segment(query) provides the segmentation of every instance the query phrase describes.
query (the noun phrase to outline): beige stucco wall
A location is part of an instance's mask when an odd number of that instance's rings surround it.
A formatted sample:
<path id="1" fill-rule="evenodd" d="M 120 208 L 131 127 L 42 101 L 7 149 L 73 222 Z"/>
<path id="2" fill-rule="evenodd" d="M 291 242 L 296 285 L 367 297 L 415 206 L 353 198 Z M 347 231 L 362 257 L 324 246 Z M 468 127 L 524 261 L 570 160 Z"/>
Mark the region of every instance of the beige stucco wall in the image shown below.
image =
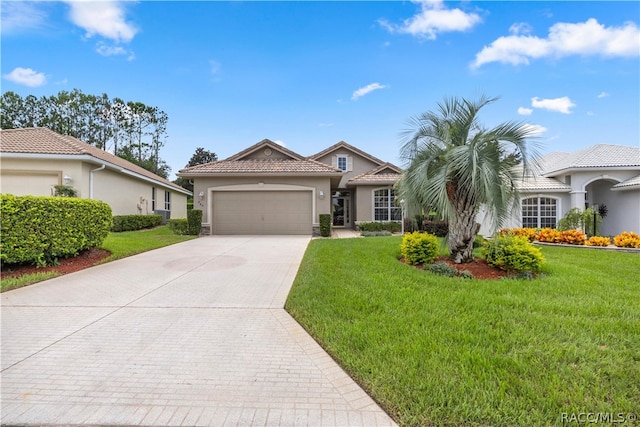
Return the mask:
<path id="1" fill-rule="evenodd" d="M 315 200 L 316 210 L 314 214 L 314 225 L 319 224 L 319 214 L 327 213 L 331 213 L 331 189 L 329 177 L 310 177 L 288 176 L 279 177 L 275 176 L 265 176 L 260 178 L 254 177 L 210 177 L 194 178 L 194 209 L 201 209 L 203 212 L 203 224 L 211 226 L 211 220 L 209 207 L 211 192 L 216 190 L 217 187 L 221 187 L 238 185 L 243 189 L 251 189 L 251 191 L 278 191 L 283 186 L 309 187 L 315 195 Z M 321 199 L 320 193 L 321 191 L 324 195 Z M 199 196 L 201 191 L 204 197 Z M 260 182 L 263 183 L 261 187 Z"/>
<path id="2" fill-rule="evenodd" d="M 40 195 L 45 196 L 52 195 L 52 186 L 62 184 L 62 179 L 65 175 L 71 177 L 72 181 L 69 185 L 78 191 L 78 197 L 85 198 L 90 198 L 90 180 L 91 170 L 97 169 L 100 165 L 74 160 L 21 159 L 3 158 L 1 164 L 2 179 L 0 186 L 2 193 L 21 195 Z M 153 183 L 107 168 L 100 171 L 94 172 L 94 191 L 93 198 L 107 203 L 111 206 L 113 215 L 138 214 L 152 213 L 151 206 L 151 198 Z M 187 195 L 170 189 L 171 193 L 171 218 L 186 218 L 186 205 Z M 164 191 L 168 189 L 156 185 L 158 197 L 158 209 L 164 209 Z M 141 204 L 142 211 L 138 209 L 141 196 L 149 201 Z"/>
<path id="3" fill-rule="evenodd" d="M 360 222 L 367 222 L 374 221 L 373 206 L 373 194 L 375 190 L 388 188 L 392 190 L 393 186 L 370 185 L 359 185 L 355 194 L 357 209 L 355 215 L 355 221 Z"/>
<path id="4" fill-rule="evenodd" d="M 340 148 L 316 160 L 319 161 L 330 166 L 335 165 L 335 158 L 339 156 L 348 156 L 353 158 L 353 170 L 344 173 L 340 182 L 338 188 L 346 188 L 346 184 L 348 180 L 371 170 L 379 166 L 379 165 L 351 151 L 344 148 Z"/>

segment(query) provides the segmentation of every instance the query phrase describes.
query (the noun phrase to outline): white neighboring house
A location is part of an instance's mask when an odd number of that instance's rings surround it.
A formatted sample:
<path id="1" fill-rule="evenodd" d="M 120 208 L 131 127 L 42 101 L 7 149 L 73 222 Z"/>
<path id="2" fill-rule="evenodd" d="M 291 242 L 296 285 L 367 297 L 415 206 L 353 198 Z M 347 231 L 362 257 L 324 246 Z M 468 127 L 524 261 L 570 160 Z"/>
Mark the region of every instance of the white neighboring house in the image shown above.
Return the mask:
<path id="1" fill-rule="evenodd" d="M 572 208 L 577 207 L 581 209 L 597 206 L 606 205 L 608 212 L 598 232 L 599 235 L 616 235 L 624 231 L 640 232 L 640 147 L 601 144 L 571 153 L 555 152 L 540 158 L 540 173 L 533 176 L 527 176 L 518 186 L 521 196 L 519 209 L 504 226 L 509 227 L 555 228 L 559 220 Z M 480 215 L 481 228 L 480 234 L 492 236 L 495 232 L 484 216 Z"/>
<path id="2" fill-rule="evenodd" d="M 142 214 L 160 213 L 169 218 L 187 218 L 187 197 L 191 192 L 157 175 L 126 160 L 70 136 L 61 135 L 47 128 L 24 128 L 0 130 L 0 151 L 1 173 L 0 191 L 4 194 L 46 196 L 53 195 L 54 185 L 69 185 L 78 192 L 78 197 L 100 200 L 110 205 L 113 215 Z"/>

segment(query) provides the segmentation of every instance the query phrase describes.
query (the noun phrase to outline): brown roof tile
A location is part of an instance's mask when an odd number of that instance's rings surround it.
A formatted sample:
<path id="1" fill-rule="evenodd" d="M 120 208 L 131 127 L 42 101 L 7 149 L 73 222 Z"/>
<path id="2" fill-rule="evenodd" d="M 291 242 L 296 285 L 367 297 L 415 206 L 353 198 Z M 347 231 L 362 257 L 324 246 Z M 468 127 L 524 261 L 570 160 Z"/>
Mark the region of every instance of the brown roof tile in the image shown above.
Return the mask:
<path id="1" fill-rule="evenodd" d="M 239 174 L 244 173 L 267 174 L 342 174 L 341 170 L 313 160 L 296 160 L 274 159 L 250 159 L 246 160 L 223 160 L 195 166 L 178 171 L 180 175 L 219 174 Z"/>

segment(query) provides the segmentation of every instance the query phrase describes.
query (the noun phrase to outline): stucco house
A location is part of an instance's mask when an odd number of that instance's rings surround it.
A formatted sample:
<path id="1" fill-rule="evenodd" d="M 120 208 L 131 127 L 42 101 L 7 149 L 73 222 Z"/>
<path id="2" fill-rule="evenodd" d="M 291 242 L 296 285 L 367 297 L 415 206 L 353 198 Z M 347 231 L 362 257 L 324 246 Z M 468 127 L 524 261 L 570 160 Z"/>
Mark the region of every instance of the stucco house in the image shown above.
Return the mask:
<path id="1" fill-rule="evenodd" d="M 78 197 L 100 200 L 109 204 L 114 215 L 162 213 L 165 217 L 176 218 L 187 218 L 187 196 L 192 194 L 183 188 L 130 162 L 70 136 L 65 136 L 45 128 L 24 128 L 0 130 L 0 163 L 1 173 L 0 190 L 3 194 L 51 196 L 56 185 L 69 185 L 77 191 Z"/>
<path id="2" fill-rule="evenodd" d="M 354 228 L 359 222 L 401 220 L 400 208 L 396 206 L 393 185 L 400 176 L 400 169 L 342 141 L 314 155 L 305 157 L 266 139 L 226 159 L 180 170 L 177 175 L 192 180 L 194 184 L 194 208 L 203 210 L 203 228 L 211 234 L 298 234 L 309 235 L 319 228 L 319 214 L 332 214 L 334 227 Z"/>
<path id="3" fill-rule="evenodd" d="M 554 152 L 541 158 L 539 162 L 539 172 L 527 177 L 517 185 L 521 194 L 520 210 L 514 213 L 506 227 L 549 227 L 554 228 L 567 211 L 575 207 L 582 209 L 595 206 L 606 205 L 608 212 L 597 234 L 604 235 L 616 235 L 624 231 L 640 232 L 640 147 L 600 144 L 571 153 L 561 152 Z M 490 235 L 494 233 L 488 222 L 481 220 L 481 234 Z"/>

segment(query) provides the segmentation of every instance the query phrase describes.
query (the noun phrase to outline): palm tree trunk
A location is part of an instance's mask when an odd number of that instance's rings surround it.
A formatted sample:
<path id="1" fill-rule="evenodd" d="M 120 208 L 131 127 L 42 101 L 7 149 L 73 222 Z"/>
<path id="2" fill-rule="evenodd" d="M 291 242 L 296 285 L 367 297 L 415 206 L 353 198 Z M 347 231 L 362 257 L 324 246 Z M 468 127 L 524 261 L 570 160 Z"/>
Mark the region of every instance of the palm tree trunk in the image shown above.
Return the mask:
<path id="1" fill-rule="evenodd" d="M 450 258 L 456 263 L 464 263 L 473 262 L 473 243 L 481 225 L 476 222 L 476 210 L 466 197 L 458 197 L 453 202 L 453 206 L 455 211 L 454 216 L 449 224 L 448 244 L 450 253 Z"/>

